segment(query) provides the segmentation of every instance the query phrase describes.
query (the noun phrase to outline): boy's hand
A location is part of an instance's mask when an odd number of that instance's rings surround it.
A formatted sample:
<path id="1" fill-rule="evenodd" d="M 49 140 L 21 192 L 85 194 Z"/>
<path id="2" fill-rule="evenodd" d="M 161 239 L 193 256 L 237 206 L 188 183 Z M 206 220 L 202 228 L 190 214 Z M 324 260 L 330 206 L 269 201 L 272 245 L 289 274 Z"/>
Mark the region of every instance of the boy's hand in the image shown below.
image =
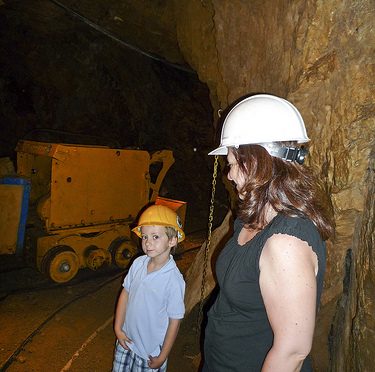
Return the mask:
<path id="1" fill-rule="evenodd" d="M 120 344 L 124 349 L 129 350 L 128 346 L 127 346 L 126 342 L 128 343 L 132 343 L 132 340 L 129 338 L 128 338 L 126 334 L 121 330 L 121 331 L 114 332 L 116 333 L 116 336 Z"/>
<path id="2" fill-rule="evenodd" d="M 159 355 L 160 356 L 155 357 L 149 356 L 149 359 L 148 363 L 149 367 L 153 369 L 157 369 L 161 367 L 165 361 L 165 358 L 164 358 Z"/>

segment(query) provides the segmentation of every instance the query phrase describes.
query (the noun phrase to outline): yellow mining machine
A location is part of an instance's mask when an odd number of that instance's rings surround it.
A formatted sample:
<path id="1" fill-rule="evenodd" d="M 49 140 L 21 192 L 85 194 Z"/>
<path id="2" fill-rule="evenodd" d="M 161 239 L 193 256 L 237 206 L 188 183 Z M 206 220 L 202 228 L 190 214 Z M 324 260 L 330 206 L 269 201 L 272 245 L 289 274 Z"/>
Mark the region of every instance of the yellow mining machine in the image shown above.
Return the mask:
<path id="1" fill-rule="evenodd" d="M 4 177 L 0 179 L 0 254 L 21 254 L 25 246 L 34 251 L 36 267 L 56 282 L 61 283 L 69 281 L 75 276 L 80 268 L 88 268 L 95 270 L 105 264 L 113 264 L 125 269 L 131 260 L 137 253 L 137 245 L 131 234 L 131 226 L 141 209 L 151 203 L 164 204 L 175 210 L 185 222 L 186 202 L 158 197 L 160 186 L 168 170 L 174 162 L 172 151 L 164 150 L 151 154 L 145 150 L 115 149 L 103 146 L 93 146 L 27 141 L 20 141 L 17 146 L 17 177 Z"/>

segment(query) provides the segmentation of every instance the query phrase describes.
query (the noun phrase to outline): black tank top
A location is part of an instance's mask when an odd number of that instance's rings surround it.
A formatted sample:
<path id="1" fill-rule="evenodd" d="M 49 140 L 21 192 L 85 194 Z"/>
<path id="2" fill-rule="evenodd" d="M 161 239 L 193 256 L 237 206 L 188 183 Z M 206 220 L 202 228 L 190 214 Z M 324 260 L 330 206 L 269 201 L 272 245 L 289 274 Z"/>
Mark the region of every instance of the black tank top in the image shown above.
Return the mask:
<path id="1" fill-rule="evenodd" d="M 279 213 L 266 227 L 255 235 L 249 242 L 242 246 L 238 245 L 238 236 L 243 226 L 239 220 L 235 221 L 233 235 L 219 255 L 216 265 L 216 272 L 219 288 L 218 296 L 208 313 L 208 321 L 205 334 L 204 356 L 205 360 L 205 371 L 214 372 L 257 372 L 261 370 L 265 357 L 272 346 L 273 338 L 272 329 L 268 320 L 259 285 L 259 259 L 265 243 L 270 236 L 279 233 L 294 236 L 308 243 L 316 254 L 318 258 L 317 289 L 317 309 L 322 289 L 326 258 L 325 245 L 316 227 L 309 219 L 294 217 L 289 217 Z M 301 371 L 312 371 L 310 358 L 306 358 Z"/>

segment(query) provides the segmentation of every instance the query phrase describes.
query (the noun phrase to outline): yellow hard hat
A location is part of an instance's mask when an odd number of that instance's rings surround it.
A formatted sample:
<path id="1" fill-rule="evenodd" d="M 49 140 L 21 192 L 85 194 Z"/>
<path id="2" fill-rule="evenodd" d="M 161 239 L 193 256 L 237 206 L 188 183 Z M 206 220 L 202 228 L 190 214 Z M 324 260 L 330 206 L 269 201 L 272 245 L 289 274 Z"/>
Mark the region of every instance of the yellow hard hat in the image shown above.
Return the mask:
<path id="1" fill-rule="evenodd" d="M 182 225 L 180 217 L 171 209 L 163 205 L 152 205 L 145 210 L 141 215 L 138 222 L 138 225 L 131 230 L 139 237 L 141 237 L 141 226 L 152 226 L 156 225 L 161 226 L 166 226 L 174 228 L 177 232 L 178 242 L 184 241 L 185 237 L 184 231 L 182 229 Z"/>

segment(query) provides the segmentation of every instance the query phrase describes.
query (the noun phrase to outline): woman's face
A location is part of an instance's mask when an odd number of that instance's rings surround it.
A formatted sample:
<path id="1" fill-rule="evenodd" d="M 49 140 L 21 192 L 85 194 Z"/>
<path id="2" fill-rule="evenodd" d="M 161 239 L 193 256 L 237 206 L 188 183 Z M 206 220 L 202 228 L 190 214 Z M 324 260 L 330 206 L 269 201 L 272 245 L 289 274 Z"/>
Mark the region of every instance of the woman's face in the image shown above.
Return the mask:
<path id="1" fill-rule="evenodd" d="M 236 159 L 231 150 L 232 149 L 229 149 L 227 157 L 228 167 L 229 167 L 229 171 L 227 175 L 228 179 L 234 183 L 239 194 L 239 198 L 243 200 L 243 195 L 240 194 L 240 190 L 242 189 L 245 184 L 246 179 L 245 175 L 240 168 L 238 163 L 237 163 Z"/>

